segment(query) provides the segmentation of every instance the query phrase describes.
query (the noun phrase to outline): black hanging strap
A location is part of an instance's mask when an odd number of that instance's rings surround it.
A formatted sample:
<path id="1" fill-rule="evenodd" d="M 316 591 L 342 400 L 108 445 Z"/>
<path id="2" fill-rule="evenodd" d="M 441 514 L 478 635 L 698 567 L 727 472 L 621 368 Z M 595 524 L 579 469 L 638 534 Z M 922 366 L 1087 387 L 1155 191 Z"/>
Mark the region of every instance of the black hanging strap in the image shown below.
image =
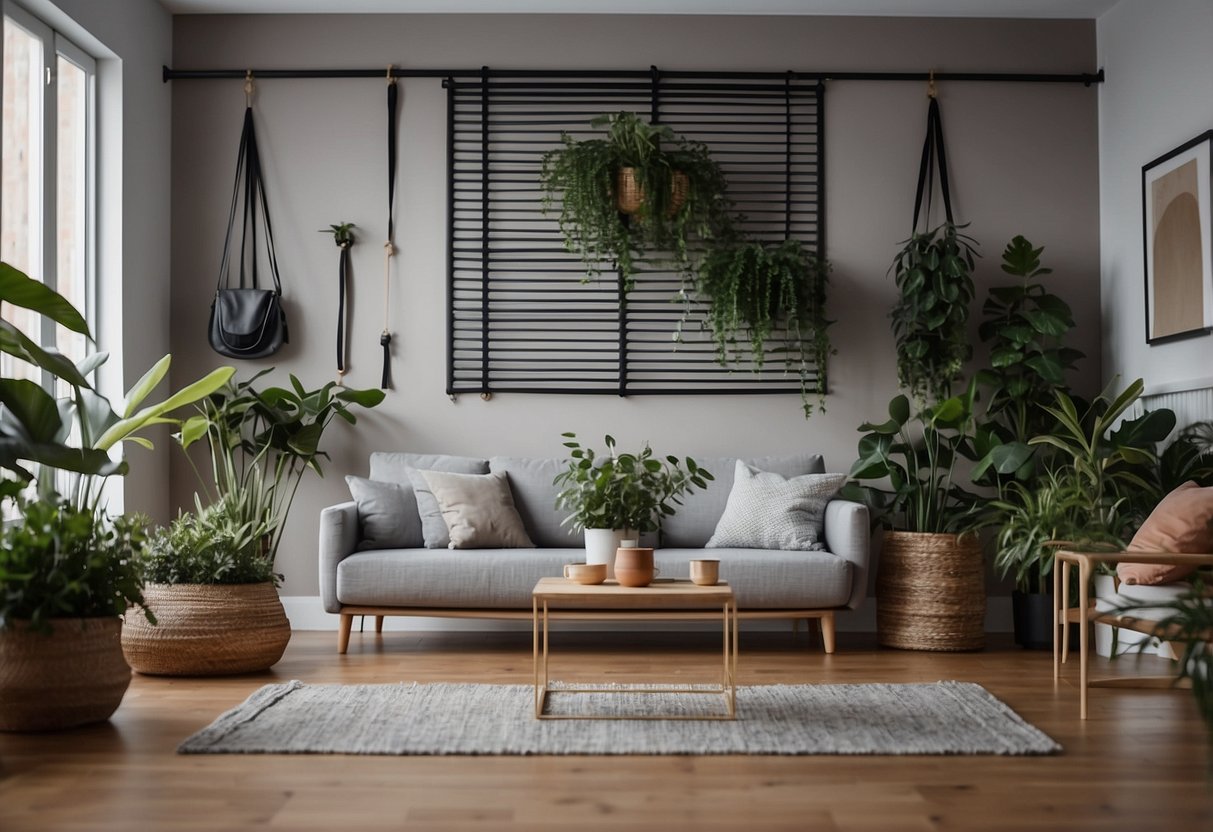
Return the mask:
<path id="1" fill-rule="evenodd" d="M 384 273 L 384 326 L 380 339 L 383 355 L 381 389 L 388 389 L 391 381 L 390 372 L 391 341 L 392 337 L 389 326 L 391 259 L 395 251 L 394 242 L 394 199 L 397 159 L 396 129 L 398 92 L 390 65 L 387 72 L 387 87 L 388 131 L 387 142 L 388 172 L 388 190 L 387 240 L 385 244 Z"/>
<path id="2" fill-rule="evenodd" d="M 931 196 L 934 178 L 934 167 L 937 158 L 939 172 L 940 188 L 944 204 L 947 223 L 953 223 L 954 219 L 951 201 L 941 116 L 937 98 L 932 94 L 929 102 L 927 131 L 922 153 L 915 200 L 913 230 L 917 232 L 922 205 L 925 191 L 927 202 L 927 221 L 929 225 Z"/>
<path id="3" fill-rule="evenodd" d="M 337 244 L 340 250 L 339 269 L 339 298 L 336 339 L 336 351 L 337 373 L 339 382 L 346 373 L 345 346 L 346 340 L 345 331 L 347 283 L 351 242 L 350 240 L 339 240 Z"/>
<path id="4" fill-rule="evenodd" d="M 230 288 L 231 252 L 237 207 L 243 189 L 243 212 L 238 272 L 239 276 L 239 288 L 259 288 L 258 258 L 256 237 L 257 217 L 259 212 L 264 228 L 267 259 L 275 292 L 281 296 L 281 284 L 268 207 L 254 125 L 252 106 L 246 106 L 238 156 L 236 174 L 217 288 Z"/>

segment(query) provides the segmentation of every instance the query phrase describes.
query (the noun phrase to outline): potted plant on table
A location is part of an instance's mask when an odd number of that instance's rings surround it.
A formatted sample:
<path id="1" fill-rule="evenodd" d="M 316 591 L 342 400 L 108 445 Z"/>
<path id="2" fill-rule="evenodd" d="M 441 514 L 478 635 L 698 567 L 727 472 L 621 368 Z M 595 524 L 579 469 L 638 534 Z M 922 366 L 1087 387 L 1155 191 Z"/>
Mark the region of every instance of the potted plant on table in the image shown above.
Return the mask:
<path id="1" fill-rule="evenodd" d="M 691 269 L 689 242 L 695 239 L 709 239 L 725 233 L 731 224 L 724 175 L 703 144 L 679 137 L 667 126 L 649 124 L 634 113 L 622 112 L 595 117 L 590 126 L 607 128 L 607 137 L 581 140 L 562 133 L 561 146 L 544 155 L 541 171 L 545 213 L 559 200 L 559 223 L 568 250 L 577 254 L 586 266 L 586 280 L 599 275 L 603 262 L 615 265 L 625 290 L 632 289 L 637 258 L 643 250 L 665 250 L 672 254 L 675 267 L 688 276 Z"/>
<path id="2" fill-rule="evenodd" d="M 110 460 L 110 452 L 125 440 L 151 446 L 141 432 L 149 426 L 175 422 L 170 413 L 207 395 L 231 377 L 231 368 L 219 369 L 155 404 L 144 403 L 167 374 L 169 357 L 160 360 L 129 392 L 120 413 L 90 385 L 89 374 L 105 361 L 105 353 L 93 354 L 75 365 L 59 352 L 43 348 L 9 321 L 0 321 L 0 349 L 47 372 L 67 386 L 70 394 L 59 400 L 28 379 L 0 378 L 0 464 L 9 475 L 0 482 L 0 500 L 16 511 L 0 535 L 0 730 L 41 730 L 66 728 L 107 719 L 119 705 L 129 683 L 130 669 L 123 659 L 120 642 L 121 616 L 129 606 L 143 603 L 143 577 L 137 555 L 143 540 L 145 520 L 134 516 L 109 517 L 104 504 L 103 479 L 128 472 L 128 463 Z M 0 299 L 35 312 L 72 331 L 90 337 L 84 318 L 61 296 L 8 265 L 0 263 Z"/>
<path id="3" fill-rule="evenodd" d="M 332 382 L 309 391 L 292 375 L 290 389 L 272 386 L 259 391 L 253 385 L 267 370 L 247 381 L 227 385 L 202 402 L 199 414 L 185 421 L 177 438 L 186 450 L 205 438 L 209 449 L 213 491 L 200 476 L 208 503 L 196 497 L 196 514 L 181 516 L 170 528 L 154 534 L 150 543 L 148 599 L 161 621 L 155 629 L 130 616 L 122 640 L 129 664 L 140 673 L 164 675 L 214 675 L 252 672 L 268 668 L 280 659 L 290 639 L 290 627 L 277 592 L 276 558 L 291 505 L 306 470 L 322 474 L 320 440 L 334 417 L 356 424 L 355 407 L 373 408 L 385 398 L 382 390 L 349 390 Z"/>
<path id="4" fill-rule="evenodd" d="M 832 354 L 825 309 L 828 264 L 804 248 L 799 240 L 789 239 L 775 246 L 753 241 L 716 246 L 707 252 L 697 270 L 696 289 L 708 299 L 707 321 L 715 341 L 717 362 L 727 367 L 747 357 L 756 373 L 762 370 L 766 357 L 767 339 L 783 329 L 788 341 L 781 349 L 786 371 L 798 375 L 805 416 L 811 415 L 810 384 L 818 384 L 818 407 L 824 409 L 824 387 L 821 383 L 828 356 Z M 738 335 L 744 336 L 748 349 L 738 348 Z"/>
<path id="5" fill-rule="evenodd" d="M 563 487 L 556 499 L 556 506 L 571 512 L 564 522 L 585 533 L 587 563 L 606 563 L 610 572 L 615 552 L 623 540 L 659 530 L 662 519 L 675 513 L 683 495 L 707 487 L 714 476 L 688 456 L 683 461 L 674 456 L 657 458 L 647 444 L 636 454 L 617 452 L 614 437 L 605 436 L 606 453 L 599 455 L 593 449 L 581 446 L 573 432 L 561 434 L 570 453 L 568 468 L 555 477 L 554 484 Z"/>

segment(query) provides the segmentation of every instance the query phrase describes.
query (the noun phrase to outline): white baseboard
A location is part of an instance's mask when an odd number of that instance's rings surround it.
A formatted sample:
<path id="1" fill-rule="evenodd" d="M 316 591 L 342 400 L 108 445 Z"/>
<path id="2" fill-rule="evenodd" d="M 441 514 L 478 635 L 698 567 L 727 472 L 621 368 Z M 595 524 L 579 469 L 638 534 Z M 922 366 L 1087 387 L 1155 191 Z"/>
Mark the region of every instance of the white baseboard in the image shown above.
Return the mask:
<path id="1" fill-rule="evenodd" d="M 526 621 L 403 616 L 387 616 L 384 623 L 384 631 L 529 631 L 530 623 Z M 336 631 L 339 617 L 324 611 L 321 599 L 317 596 L 283 596 L 281 599 L 293 630 Z M 836 618 L 836 629 L 841 632 L 875 632 L 875 602 L 870 599 L 859 610 L 840 613 Z M 1000 596 L 987 599 L 986 632 L 1004 633 L 1013 631 L 1010 597 Z M 746 629 L 762 631 L 787 629 L 787 621 L 771 620 L 757 620 L 743 623 Z M 700 629 L 717 626 L 707 622 L 682 623 L 671 622 L 659 624 L 662 630 Z M 561 626 L 568 629 L 598 630 L 618 628 L 605 623 L 593 622 L 566 622 Z M 644 622 L 644 629 L 654 629 L 654 622 Z"/>

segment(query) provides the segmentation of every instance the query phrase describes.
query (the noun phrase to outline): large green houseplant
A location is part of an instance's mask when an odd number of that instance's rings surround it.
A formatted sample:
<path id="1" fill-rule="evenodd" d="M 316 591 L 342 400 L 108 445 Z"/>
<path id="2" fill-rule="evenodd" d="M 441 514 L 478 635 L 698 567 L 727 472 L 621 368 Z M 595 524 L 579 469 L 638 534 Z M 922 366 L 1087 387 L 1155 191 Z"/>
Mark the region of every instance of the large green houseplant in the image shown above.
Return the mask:
<path id="1" fill-rule="evenodd" d="M 41 369 L 64 384 L 69 394 L 58 400 L 32 380 L 0 378 L 0 464 L 10 475 L 0 486 L 0 497 L 16 509 L 17 516 L 0 537 L 0 730 L 32 730 L 63 728 L 107 719 L 118 706 L 129 683 L 130 669 L 123 660 L 119 638 L 123 612 L 130 606 L 144 603 L 142 571 L 136 554 L 143 537 L 143 520 L 131 517 L 108 517 L 102 486 L 105 477 L 127 473 L 128 463 L 110 458 L 121 441 L 151 446 L 144 429 L 176 421 L 170 413 L 212 392 L 231 375 L 231 368 L 220 369 L 155 403 L 146 403 L 167 373 L 169 358 L 162 359 L 128 392 L 119 411 L 94 389 L 88 377 L 106 358 L 94 353 L 76 365 L 55 350 L 42 346 L 8 321 L 0 321 L 0 350 Z M 8 264 L 0 264 L 0 299 L 34 312 L 91 339 L 85 319 L 61 296 Z M 36 481 L 36 499 L 26 486 Z"/>
<path id="2" fill-rule="evenodd" d="M 824 373 L 831 347 L 825 310 L 828 264 L 806 249 L 798 240 L 788 239 L 777 245 L 745 240 L 713 247 L 705 255 L 698 268 L 696 289 L 708 299 L 707 319 L 716 345 L 717 362 L 727 367 L 748 360 L 755 372 L 761 371 L 767 357 L 767 340 L 782 331 L 787 342 L 779 348 L 785 370 L 798 376 L 806 418 L 812 413 L 811 387 L 817 386 L 817 405 L 824 409 Z M 739 336 L 745 340 L 745 347 L 739 345 Z"/>
<path id="3" fill-rule="evenodd" d="M 153 535 L 150 546 L 147 594 L 161 621 L 155 629 L 130 620 L 122 638 L 127 659 L 135 670 L 150 675 L 223 675 L 260 671 L 279 661 L 290 639 L 290 627 L 276 589 L 275 561 L 297 489 L 308 469 L 321 475 L 321 439 L 335 417 L 356 424 L 355 407 L 374 407 L 384 399 L 383 391 L 346 389 L 331 382 L 309 391 L 293 374 L 288 388 L 254 386 L 266 371 L 248 380 L 225 385 L 202 402 L 199 413 L 185 422 L 177 438 L 185 450 L 205 440 L 210 460 L 210 481 L 199 475 L 205 499 L 197 496 L 195 513 L 179 517 L 172 526 Z"/>
<path id="4" fill-rule="evenodd" d="M 681 460 L 674 456 L 656 457 L 647 443 L 637 454 L 617 452 L 615 439 L 608 434 L 605 439 L 606 452 L 600 454 L 578 442 L 574 433 L 563 433 L 564 446 L 570 449 L 568 465 L 553 481 L 561 489 L 556 498 L 556 507 L 570 512 L 563 523 L 585 533 L 587 563 L 612 563 L 615 550 L 623 539 L 658 531 L 663 519 L 674 514 L 684 495 L 697 489 L 706 489 L 714 476 L 689 457 Z"/>
<path id="5" fill-rule="evenodd" d="M 591 127 L 608 129 L 605 137 L 579 140 L 563 132 L 560 146 L 543 156 L 541 171 L 545 213 L 559 203 L 559 223 L 568 250 L 577 254 L 585 264 L 587 281 L 613 264 L 627 289 L 632 289 L 637 260 L 645 252 L 669 252 L 676 269 L 689 276 L 691 269 L 691 241 L 716 238 L 731 226 L 724 175 L 703 144 L 680 137 L 667 126 L 650 124 L 630 111 L 594 117 Z M 640 195 L 628 204 L 629 191 Z"/>

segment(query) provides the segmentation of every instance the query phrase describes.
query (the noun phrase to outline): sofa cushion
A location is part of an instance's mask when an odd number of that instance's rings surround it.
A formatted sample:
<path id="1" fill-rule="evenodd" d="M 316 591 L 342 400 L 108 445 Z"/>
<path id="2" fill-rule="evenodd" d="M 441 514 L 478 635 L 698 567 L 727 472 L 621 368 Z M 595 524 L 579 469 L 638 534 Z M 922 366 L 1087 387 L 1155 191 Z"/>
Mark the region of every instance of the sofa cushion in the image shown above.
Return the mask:
<path id="1" fill-rule="evenodd" d="M 776 473 L 757 470 L 737 460 L 734 481 L 725 510 L 706 548 L 733 547 L 792 550 L 815 550 L 824 548 L 823 535 L 825 506 L 846 480 L 845 474 L 808 474 L 787 478 Z"/>
<path id="2" fill-rule="evenodd" d="M 720 580 L 726 582 L 733 588 L 739 609 L 744 613 L 747 609 L 811 609 L 841 607 L 849 602 L 852 586 L 852 565 L 843 559 L 824 551 L 791 551 L 739 548 L 719 548 L 706 552 L 700 548 L 687 549 L 660 549 L 655 552 L 655 565 L 661 569 L 661 577 L 689 578 L 689 560 L 707 557 L 720 560 Z"/>
<path id="3" fill-rule="evenodd" d="M 1197 554 L 1213 552 L 1213 487 L 1200 488 L 1193 480 L 1182 484 L 1165 496 L 1143 523 L 1127 547 L 1128 552 L 1167 552 Z M 1196 565 L 1158 564 L 1123 562 L 1117 566 L 1118 577 L 1126 584 L 1154 585 L 1171 583 L 1186 577 L 1196 570 Z"/>
<path id="4" fill-rule="evenodd" d="M 348 605 L 361 605 L 477 609 L 531 609 L 531 593 L 540 577 L 561 576 L 564 563 L 584 562 L 584 550 L 550 548 L 525 550 L 473 549 L 438 551 L 424 549 L 367 551 L 347 556 L 337 567 L 336 591 L 340 603 Z"/>
<path id="5" fill-rule="evenodd" d="M 408 507 L 418 512 L 424 543 L 429 548 L 446 548 L 449 543 L 449 537 L 436 500 L 423 480 L 419 484 L 410 479 L 410 472 L 417 470 L 435 470 L 452 473 L 479 474 L 488 474 L 488 461 L 483 459 L 437 454 L 421 454 L 398 452 L 373 452 L 370 458 L 370 479 L 400 484 L 409 495 L 405 502 Z"/>
<path id="6" fill-rule="evenodd" d="M 411 486 L 388 482 L 382 482 L 354 476 L 346 476 L 346 481 L 352 497 L 356 503 L 360 530 L 358 549 L 413 548 L 423 545 L 422 527 Z"/>
<path id="7" fill-rule="evenodd" d="M 682 497 L 683 503 L 672 517 L 665 518 L 662 524 L 662 546 L 672 547 L 702 548 L 712 536 L 722 516 L 732 488 L 737 458 L 706 458 L 694 457 L 697 464 L 708 469 L 715 479 L 708 483 L 708 488 Z M 752 467 L 789 477 L 815 473 L 824 473 L 824 461 L 820 454 L 803 453 L 793 455 L 771 456 L 743 460 Z"/>
<path id="8" fill-rule="evenodd" d="M 425 479 L 438 503 L 449 534 L 451 549 L 486 548 L 533 548 L 534 544 L 527 535 L 514 504 L 506 474 L 502 472 L 481 475 L 449 473 L 429 470 L 419 472 Z"/>
<path id="9" fill-rule="evenodd" d="M 341 604 L 354 605 L 472 609 L 530 609 L 532 589 L 540 577 L 560 575 L 564 564 L 584 561 L 583 549 L 500 550 L 480 549 L 437 551 L 423 549 L 366 551 L 351 554 L 337 565 L 336 594 Z M 716 549 L 710 554 L 721 561 L 721 578 L 733 587 L 741 610 L 772 609 L 801 610 L 840 607 L 847 603 L 851 590 L 851 563 L 826 552 L 784 552 L 776 550 Z M 655 562 L 664 577 L 689 577 L 689 560 L 704 557 L 703 549 L 665 549 L 655 552 Z"/>
<path id="10" fill-rule="evenodd" d="M 538 547 L 580 547 L 584 545 L 584 535 L 573 530 L 570 525 L 561 525 L 566 514 L 555 507 L 556 497 L 560 490 L 553 482 L 554 478 L 567 468 L 567 460 L 562 458 L 532 458 L 494 457 L 489 460 L 490 472 L 503 472 L 507 475 L 516 508 L 532 541 Z"/>

